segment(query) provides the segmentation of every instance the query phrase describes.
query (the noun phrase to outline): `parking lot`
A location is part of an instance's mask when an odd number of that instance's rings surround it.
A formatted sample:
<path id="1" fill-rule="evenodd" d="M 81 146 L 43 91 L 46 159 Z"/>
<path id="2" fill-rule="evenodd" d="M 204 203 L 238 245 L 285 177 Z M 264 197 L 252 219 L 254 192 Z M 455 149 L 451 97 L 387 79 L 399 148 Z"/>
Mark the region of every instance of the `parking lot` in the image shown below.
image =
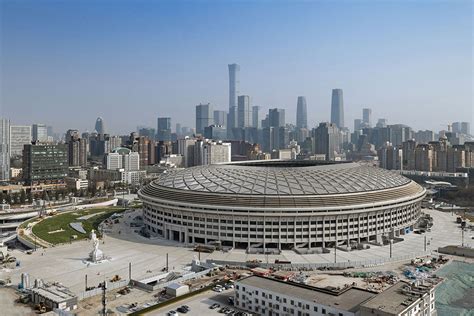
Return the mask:
<path id="1" fill-rule="evenodd" d="M 151 316 L 166 316 L 171 311 L 175 311 L 181 306 L 186 305 L 190 308 L 188 313 L 185 314 L 177 312 L 181 315 L 210 315 L 208 316 L 217 315 L 225 315 L 224 313 L 220 313 L 219 310 L 223 307 L 227 307 L 227 308 L 235 311 L 239 311 L 239 310 L 228 304 L 228 298 L 234 296 L 234 290 L 228 289 L 220 293 L 210 290 L 192 297 L 183 300 L 171 305 L 162 308 L 146 314 L 146 315 Z M 220 304 L 218 308 L 213 309 L 209 308 L 215 303 Z"/>

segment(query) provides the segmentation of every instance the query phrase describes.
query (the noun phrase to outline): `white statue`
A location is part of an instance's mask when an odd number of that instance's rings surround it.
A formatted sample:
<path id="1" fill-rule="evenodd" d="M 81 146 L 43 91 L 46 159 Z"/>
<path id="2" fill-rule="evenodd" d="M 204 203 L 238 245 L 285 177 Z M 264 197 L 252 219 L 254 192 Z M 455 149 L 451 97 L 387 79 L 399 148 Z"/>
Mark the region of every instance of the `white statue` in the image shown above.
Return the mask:
<path id="1" fill-rule="evenodd" d="M 93 249 L 90 253 L 89 256 L 91 261 L 93 262 L 97 262 L 103 260 L 104 258 L 103 252 L 99 249 L 99 240 L 94 230 L 92 230 L 91 233 L 90 237 L 92 241 L 93 245 Z"/>

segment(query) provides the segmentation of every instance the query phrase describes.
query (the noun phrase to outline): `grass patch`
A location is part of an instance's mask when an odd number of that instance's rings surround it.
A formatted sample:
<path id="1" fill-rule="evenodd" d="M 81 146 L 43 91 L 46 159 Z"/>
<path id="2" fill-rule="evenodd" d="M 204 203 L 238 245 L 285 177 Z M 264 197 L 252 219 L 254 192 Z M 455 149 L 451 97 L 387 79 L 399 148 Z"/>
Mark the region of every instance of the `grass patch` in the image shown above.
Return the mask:
<path id="1" fill-rule="evenodd" d="M 123 208 L 111 207 L 113 208 L 98 208 L 74 211 L 53 216 L 45 219 L 34 226 L 33 227 L 33 233 L 38 237 L 52 244 L 57 244 L 69 242 L 74 234 L 78 237 L 74 240 L 80 240 L 88 237 L 92 229 L 97 230 L 99 224 L 113 214 L 125 211 Z M 69 226 L 70 222 L 81 222 L 86 234 L 80 233 Z M 86 215 L 94 214 L 102 212 L 104 213 L 90 218 L 86 220 L 79 221 L 77 218 Z M 48 234 L 52 231 L 61 230 L 61 229 L 65 231 Z"/>

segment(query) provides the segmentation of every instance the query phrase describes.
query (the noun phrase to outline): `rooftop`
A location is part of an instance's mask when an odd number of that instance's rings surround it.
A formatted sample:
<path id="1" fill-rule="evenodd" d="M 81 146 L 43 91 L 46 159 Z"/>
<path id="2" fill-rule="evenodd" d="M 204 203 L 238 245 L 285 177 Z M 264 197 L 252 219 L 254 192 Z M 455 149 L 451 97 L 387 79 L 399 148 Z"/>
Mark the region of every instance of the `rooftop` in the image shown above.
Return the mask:
<path id="1" fill-rule="evenodd" d="M 290 282 L 286 282 L 270 278 L 255 276 L 251 276 L 237 282 L 240 284 L 259 288 L 263 290 L 268 290 L 282 295 L 295 297 L 297 299 L 313 302 L 335 308 L 340 310 L 344 310 L 353 312 L 358 310 L 360 305 L 364 302 L 376 296 L 378 294 L 365 290 L 351 287 L 337 291 L 334 289 L 329 289 L 313 287 L 302 284 Z"/>
<path id="2" fill-rule="evenodd" d="M 430 287 L 424 286 L 412 286 L 406 282 L 400 281 L 381 293 L 361 305 L 366 308 L 380 310 L 384 310 L 394 314 L 400 314 L 422 296 L 427 293 L 429 293 Z"/>
<path id="3" fill-rule="evenodd" d="M 222 193 L 272 195 L 316 195 L 348 193 L 379 190 L 401 186 L 407 184 L 410 180 L 396 173 L 383 169 L 352 163 L 322 164 L 318 163 L 308 164 L 299 164 L 295 162 L 281 161 L 280 163 L 258 162 L 234 164 L 220 164 L 182 169 L 162 174 L 155 184 L 161 186 L 183 190 L 206 192 Z"/>

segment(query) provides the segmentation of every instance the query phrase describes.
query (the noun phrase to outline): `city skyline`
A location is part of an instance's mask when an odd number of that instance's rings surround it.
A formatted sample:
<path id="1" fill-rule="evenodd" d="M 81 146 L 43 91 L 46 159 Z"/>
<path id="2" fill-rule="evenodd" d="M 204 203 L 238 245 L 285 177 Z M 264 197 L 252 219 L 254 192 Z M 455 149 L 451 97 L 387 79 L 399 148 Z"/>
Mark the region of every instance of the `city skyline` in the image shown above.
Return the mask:
<path id="1" fill-rule="evenodd" d="M 285 108 L 288 122 L 296 123 L 296 97 L 306 95 L 309 128 L 315 127 L 321 122 L 330 121 L 331 89 L 341 88 L 345 95 L 345 125 L 349 127 L 364 107 L 372 108 L 372 119 L 386 118 L 389 124 L 404 123 L 416 129 L 447 130 L 447 122 L 467 121 L 473 124 L 472 97 L 471 22 L 469 2 L 425 4 L 421 3 L 295 3 L 282 2 L 268 8 L 262 2 L 248 3 L 234 3 L 224 6 L 212 1 L 199 6 L 194 3 L 145 2 L 142 9 L 125 3 L 118 3 L 112 7 L 103 4 L 88 8 L 87 1 L 79 3 L 55 3 L 46 1 L 40 6 L 28 1 L 18 3 L 5 0 L 2 4 L 2 51 L 1 116 L 8 118 L 16 125 L 39 123 L 54 126 L 56 131 L 64 132 L 70 128 L 93 132 L 93 120 L 102 116 L 111 134 L 122 134 L 135 129 L 137 125 L 155 126 L 157 117 L 171 117 L 173 122 L 193 127 L 195 105 L 209 102 L 215 110 L 227 110 L 229 106 L 228 64 L 239 64 L 238 95 L 249 95 L 254 105 L 260 106 L 262 114 L 271 108 Z M 168 10 L 175 10 L 184 19 L 203 13 L 207 8 L 206 16 L 214 14 L 221 28 L 215 31 L 208 22 L 191 29 L 192 19 L 182 25 L 162 16 Z M 192 35 L 200 31 L 203 43 L 213 43 L 210 49 L 201 49 Z M 245 24 L 236 26 L 226 21 L 225 16 L 231 12 Z M 271 11 L 271 17 L 258 22 L 253 18 L 267 9 Z M 335 26 L 329 23 L 338 11 L 345 23 Z M 105 24 L 101 24 L 100 13 L 113 12 Z M 304 49 L 297 51 L 290 49 L 298 41 Z M 141 13 L 142 20 L 138 22 L 130 11 Z M 122 43 L 133 43 L 134 50 L 125 49 Z M 295 23 L 277 23 L 282 17 Z M 443 32 L 438 32 L 438 21 L 443 23 Z M 329 33 L 322 32 L 319 28 L 330 26 Z M 83 20 L 77 18 L 74 12 L 83 13 Z M 300 21 L 294 18 L 302 13 L 305 18 Z M 245 38 L 250 45 L 240 45 Z M 166 50 L 156 40 L 170 47 Z M 61 23 L 61 31 L 54 27 Z M 99 34 L 92 35 L 95 27 Z M 235 10 L 244 7 L 248 10 Z"/>

